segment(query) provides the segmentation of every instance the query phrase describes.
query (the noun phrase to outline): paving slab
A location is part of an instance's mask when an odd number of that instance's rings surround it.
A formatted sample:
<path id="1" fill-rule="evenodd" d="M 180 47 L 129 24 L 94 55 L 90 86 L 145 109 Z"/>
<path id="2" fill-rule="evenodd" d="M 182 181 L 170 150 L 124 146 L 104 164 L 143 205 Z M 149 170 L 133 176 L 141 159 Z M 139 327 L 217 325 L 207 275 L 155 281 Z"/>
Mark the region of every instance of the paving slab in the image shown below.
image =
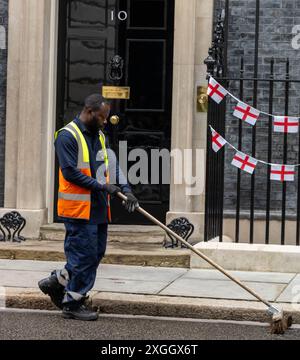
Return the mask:
<path id="1" fill-rule="evenodd" d="M 127 293 L 136 294 L 150 294 L 154 295 L 158 293 L 166 287 L 170 283 L 167 281 L 140 281 L 134 280 L 106 279 L 102 278 L 102 279 L 97 278 L 94 287 L 94 291 L 113 292 Z"/>
<path id="2" fill-rule="evenodd" d="M 182 268 L 170 268 L 148 267 L 121 265 L 116 265 L 100 264 L 98 271 L 98 278 L 117 279 L 139 280 L 148 281 L 173 281 L 184 274 L 189 270 Z M 55 269 L 60 269 L 65 266 L 65 262 L 47 262 L 41 261 L 19 260 L 0 260 L 0 270 L 13 271 L 23 271 L 44 272 L 48 272 L 48 274 Z"/>
<path id="3" fill-rule="evenodd" d="M 175 281 L 162 291 L 158 295 L 181 296 L 207 298 L 231 299 L 242 300 L 255 300 L 254 297 L 236 284 L 230 281 L 222 280 L 208 280 L 189 278 Z M 253 282 L 249 283 L 245 282 L 245 284 L 269 301 L 274 301 L 281 293 L 287 285 L 285 284 L 263 283 L 259 283 Z"/>
<path id="4" fill-rule="evenodd" d="M 4 270 L 0 270 L 0 286 L 14 287 L 33 288 L 37 288 L 38 284 L 37 286 L 38 281 L 45 277 L 49 276 L 49 272 L 45 272 L 35 271 L 37 272 L 29 271 L 23 271 L 9 270 L 11 271 Z"/>
<path id="5" fill-rule="evenodd" d="M 14 270 L 35 271 L 45 271 L 49 272 L 54 270 L 55 269 L 59 269 L 64 267 L 65 263 L 63 262 L 40 261 L 24 260 L 6 260 L 0 259 L 0 270 Z"/>
<path id="6" fill-rule="evenodd" d="M 298 274 L 290 283 L 280 295 L 277 300 L 277 301 L 284 302 L 295 303 L 300 303 L 300 275 Z"/>
<path id="7" fill-rule="evenodd" d="M 183 275 L 189 270 L 181 268 L 170 268 L 148 267 L 129 266 L 115 265 L 104 265 L 106 264 L 100 266 L 98 273 L 99 278 L 127 280 L 131 280 L 148 281 L 146 282 L 154 281 L 158 281 L 169 282 L 173 281 Z"/>
<path id="8" fill-rule="evenodd" d="M 296 274 L 290 273 L 279 273 L 257 272 L 235 271 L 230 271 L 228 272 L 242 281 L 253 282 L 261 282 L 274 283 L 287 284 L 292 281 Z M 212 280 L 226 280 L 231 281 L 224 275 L 216 270 L 194 269 L 190 269 L 184 274 L 182 278 L 192 278 Z"/>

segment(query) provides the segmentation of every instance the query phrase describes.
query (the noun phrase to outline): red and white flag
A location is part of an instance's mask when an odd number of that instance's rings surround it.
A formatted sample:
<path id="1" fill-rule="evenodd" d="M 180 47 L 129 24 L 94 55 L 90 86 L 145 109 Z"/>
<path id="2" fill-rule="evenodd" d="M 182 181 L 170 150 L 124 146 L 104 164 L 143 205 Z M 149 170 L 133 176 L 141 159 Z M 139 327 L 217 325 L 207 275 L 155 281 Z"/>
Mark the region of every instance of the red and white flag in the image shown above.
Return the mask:
<path id="1" fill-rule="evenodd" d="M 299 125 L 299 119 L 295 117 L 283 116 L 274 116 L 274 130 L 275 132 L 288 133 L 298 133 Z"/>
<path id="2" fill-rule="evenodd" d="M 294 181 L 295 173 L 295 167 L 290 165 L 271 165 L 271 180 L 277 180 L 282 182 L 287 181 Z"/>
<path id="3" fill-rule="evenodd" d="M 255 125 L 258 118 L 260 114 L 260 112 L 256 109 L 242 102 L 239 102 L 235 107 L 233 115 L 238 118 L 252 125 Z"/>
<path id="4" fill-rule="evenodd" d="M 228 93 L 226 89 L 221 86 L 218 82 L 211 77 L 210 78 L 208 86 L 207 95 L 211 97 L 215 102 L 219 104 L 224 98 Z"/>
<path id="5" fill-rule="evenodd" d="M 222 136 L 215 131 L 216 130 L 211 129 L 212 135 L 212 147 L 215 152 L 218 152 L 227 142 Z"/>
<path id="6" fill-rule="evenodd" d="M 232 164 L 232 165 L 241 169 L 242 170 L 247 172 L 248 173 L 253 174 L 257 164 L 257 160 L 241 152 L 237 152 L 233 159 Z"/>

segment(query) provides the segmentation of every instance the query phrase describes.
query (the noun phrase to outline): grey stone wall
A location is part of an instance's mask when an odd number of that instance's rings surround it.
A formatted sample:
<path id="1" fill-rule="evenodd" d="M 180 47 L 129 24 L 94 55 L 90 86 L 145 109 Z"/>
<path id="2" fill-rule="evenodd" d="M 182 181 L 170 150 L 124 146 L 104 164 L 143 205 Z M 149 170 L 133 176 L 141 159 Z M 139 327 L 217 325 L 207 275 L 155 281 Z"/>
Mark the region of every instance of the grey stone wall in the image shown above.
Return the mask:
<path id="1" fill-rule="evenodd" d="M 7 68 L 7 37 L 8 15 L 8 0 L 0 0 L 0 207 L 3 207 L 4 195 L 4 171 L 5 149 L 5 130 L 6 108 L 6 90 Z"/>
<path id="2" fill-rule="evenodd" d="M 270 61 L 273 56 L 275 60 L 275 78 L 285 79 L 285 66 L 286 58 L 290 58 L 290 78 L 300 80 L 300 49 L 294 49 L 291 42 L 295 36 L 292 32 L 294 26 L 299 25 L 298 34 L 300 30 L 300 0 L 261 0 L 258 63 L 258 78 L 268 78 L 270 71 Z M 254 71 L 255 23 L 256 0 L 229 0 L 229 7 L 228 64 L 229 77 L 239 77 L 240 59 L 243 55 L 245 64 L 245 77 L 252 77 Z M 237 169 L 232 166 L 231 162 L 235 151 L 226 147 L 225 174 L 225 210 L 234 210 L 236 202 L 236 187 Z M 256 170 L 255 210 L 266 210 L 267 165 L 259 164 Z M 267 161 L 268 125 L 269 117 L 263 116 L 257 123 L 256 158 Z M 237 147 L 238 143 L 238 130 L 239 120 L 232 116 L 232 109 L 236 102 L 228 99 L 227 104 L 226 127 L 226 139 Z M 275 83 L 273 114 L 285 115 L 284 83 Z M 242 172 L 241 187 L 241 209 L 248 212 L 250 203 L 250 189 L 251 175 L 246 173 Z M 288 134 L 288 164 L 294 164 L 299 163 L 299 134 Z M 300 84 L 292 83 L 290 89 L 289 112 L 291 116 L 300 114 Z M 296 214 L 297 188 L 298 175 L 294 183 L 287 183 L 287 212 L 292 216 Z M 283 134 L 275 134 L 273 131 L 272 150 L 273 158 L 271 162 L 283 164 Z M 276 212 L 281 210 L 282 188 L 282 183 L 271 181 L 271 211 Z M 260 82 L 258 86 L 258 109 L 268 112 L 269 94 L 269 82 Z M 252 132 L 251 125 L 243 124 L 243 143 L 242 150 L 251 156 L 252 142 Z M 253 81 L 246 81 L 244 89 L 244 101 L 252 105 L 253 101 Z M 239 97 L 239 81 L 230 81 L 229 90 Z M 224 1 L 218 0 L 215 3 L 215 18 L 220 12 L 224 5 Z"/>

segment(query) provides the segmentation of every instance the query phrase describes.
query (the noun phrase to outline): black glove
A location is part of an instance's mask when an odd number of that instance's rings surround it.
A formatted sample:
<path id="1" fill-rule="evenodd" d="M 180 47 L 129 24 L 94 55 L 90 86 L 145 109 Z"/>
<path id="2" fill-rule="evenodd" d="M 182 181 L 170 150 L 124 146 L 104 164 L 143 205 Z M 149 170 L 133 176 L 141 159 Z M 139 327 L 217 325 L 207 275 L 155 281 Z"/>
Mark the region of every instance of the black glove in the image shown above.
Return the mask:
<path id="1" fill-rule="evenodd" d="M 103 186 L 103 190 L 106 191 L 112 196 L 119 192 L 121 193 L 122 192 L 121 188 L 118 187 L 118 186 L 111 184 L 104 184 Z"/>
<path id="2" fill-rule="evenodd" d="M 127 196 L 127 201 L 123 201 L 123 205 L 124 205 L 126 209 L 129 213 L 133 213 L 139 206 L 139 204 L 137 198 L 131 193 L 125 193 L 126 198 Z"/>

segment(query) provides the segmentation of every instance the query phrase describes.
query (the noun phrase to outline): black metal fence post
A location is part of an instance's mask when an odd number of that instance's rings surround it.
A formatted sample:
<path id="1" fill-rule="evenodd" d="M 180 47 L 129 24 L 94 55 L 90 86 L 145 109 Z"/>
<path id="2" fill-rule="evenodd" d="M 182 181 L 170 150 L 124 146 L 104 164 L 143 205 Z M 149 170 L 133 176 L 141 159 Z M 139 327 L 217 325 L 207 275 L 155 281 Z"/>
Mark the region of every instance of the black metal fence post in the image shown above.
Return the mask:
<path id="1" fill-rule="evenodd" d="M 269 245 L 270 229 L 270 215 L 271 193 L 271 179 L 270 181 L 271 169 L 268 165 L 267 174 L 267 183 L 266 206 L 266 218 L 265 239 L 265 243 Z M 269 113 L 272 114 L 273 112 L 273 104 L 274 82 L 274 58 L 272 58 L 270 64 L 270 70 L 269 93 Z M 269 116 L 268 131 L 268 163 L 272 163 L 272 144 L 273 124 L 273 120 L 272 116 Z"/>
<path id="2" fill-rule="evenodd" d="M 281 236 L 281 245 L 285 245 L 285 229 L 286 207 L 286 182 L 283 182 L 282 187 L 282 215 Z M 285 88 L 285 115 L 288 116 L 289 110 L 289 90 L 290 86 L 289 79 L 289 59 L 287 59 L 286 62 L 286 74 L 285 79 L 286 77 Z M 285 131 L 284 135 L 284 139 L 283 158 L 283 164 L 287 164 L 287 143 L 288 135 Z"/>

